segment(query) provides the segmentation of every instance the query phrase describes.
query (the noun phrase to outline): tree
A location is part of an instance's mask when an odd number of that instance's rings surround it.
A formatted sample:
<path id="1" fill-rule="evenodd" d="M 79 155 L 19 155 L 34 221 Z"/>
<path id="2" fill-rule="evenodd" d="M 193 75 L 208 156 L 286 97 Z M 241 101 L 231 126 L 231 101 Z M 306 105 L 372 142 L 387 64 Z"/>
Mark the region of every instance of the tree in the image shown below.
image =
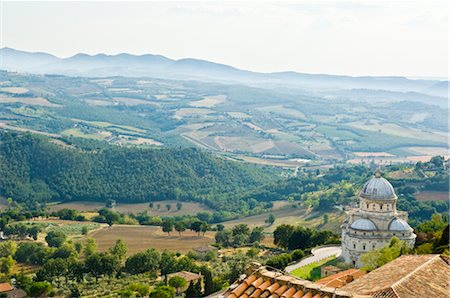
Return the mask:
<path id="1" fill-rule="evenodd" d="M 86 226 L 82 226 L 81 230 L 81 234 L 83 235 L 87 235 L 89 230 L 88 231 L 88 227 Z"/>
<path id="2" fill-rule="evenodd" d="M 275 221 L 275 217 L 272 213 L 270 214 L 269 215 L 266 221 L 269 225 L 272 225 Z"/>
<path id="3" fill-rule="evenodd" d="M 97 249 L 97 245 L 95 239 L 90 237 L 90 238 L 87 239 L 84 249 L 83 253 L 85 258 L 86 258 L 91 255 L 95 253 L 96 253 Z"/>
<path id="4" fill-rule="evenodd" d="M 108 253 L 94 253 L 87 257 L 85 261 L 85 265 L 86 271 L 93 275 L 97 279 L 103 275 L 107 275 L 111 277 L 119 271 L 120 267 L 120 263 L 118 259 L 114 256 Z"/>
<path id="5" fill-rule="evenodd" d="M 8 241 L 0 242 L 0 257 L 13 256 L 15 253 L 17 249 L 17 244 L 15 241 L 7 240 Z"/>
<path id="6" fill-rule="evenodd" d="M 291 254 L 292 258 L 294 261 L 301 260 L 305 255 L 304 251 L 300 249 L 295 249 Z"/>
<path id="7" fill-rule="evenodd" d="M 59 278 L 57 277 L 67 276 L 68 262 L 60 258 L 55 258 L 57 259 L 50 259 L 40 268 L 36 274 L 36 280 L 39 281 L 47 281 L 51 282 L 54 279 Z"/>
<path id="8" fill-rule="evenodd" d="M 262 227 L 257 227 L 253 228 L 250 234 L 249 239 L 249 243 L 257 243 L 261 242 L 264 238 L 264 228 Z"/>
<path id="9" fill-rule="evenodd" d="M 181 221 L 177 221 L 175 224 L 175 229 L 179 234 L 181 238 L 181 232 L 184 232 L 186 229 L 186 225 Z"/>
<path id="10" fill-rule="evenodd" d="M 158 286 L 150 292 L 150 298 L 173 298 L 175 295 L 175 289 L 169 286 Z M 196 298 L 200 297 L 202 296 L 198 296 Z"/>
<path id="11" fill-rule="evenodd" d="M 147 272 L 156 272 L 160 265 L 161 255 L 157 250 L 153 249 L 149 249 L 145 251 L 137 253 L 127 258 L 125 265 L 125 270 L 132 274 L 137 274 Z"/>
<path id="12" fill-rule="evenodd" d="M 217 231 L 220 231 L 224 230 L 225 226 L 222 224 L 217 224 L 216 227 L 217 227 Z"/>
<path id="13" fill-rule="evenodd" d="M 106 200 L 105 206 L 108 208 L 112 208 L 116 205 L 116 201 L 112 199 L 107 199 L 109 200 Z"/>
<path id="14" fill-rule="evenodd" d="M 153 209 L 154 205 L 154 203 L 152 202 L 149 203 L 149 208 L 152 209 Z"/>
<path id="15" fill-rule="evenodd" d="M 203 222 L 201 221 L 196 221 L 192 222 L 190 226 L 190 230 L 194 231 L 198 233 L 198 236 L 200 236 L 200 234 L 202 227 Z"/>
<path id="16" fill-rule="evenodd" d="M 274 232 L 274 244 L 278 246 L 283 248 L 287 248 L 291 237 L 294 231 L 294 227 L 291 225 L 284 224 L 277 227 Z"/>
<path id="17" fill-rule="evenodd" d="M 179 293 L 180 293 L 182 289 L 186 286 L 187 282 L 183 277 L 175 276 L 174 276 L 170 278 L 168 282 L 169 286 L 170 286 L 176 289 L 178 294 Z"/>
<path id="18" fill-rule="evenodd" d="M 177 202 L 176 207 L 179 212 L 182 208 L 183 204 L 181 202 Z"/>
<path id="19" fill-rule="evenodd" d="M 161 255 L 161 260 L 159 266 L 161 274 L 161 275 L 166 276 L 166 275 L 177 271 L 178 267 L 177 259 L 176 258 L 174 253 L 165 250 Z"/>
<path id="20" fill-rule="evenodd" d="M 166 204 L 167 211 L 170 211 L 172 207 L 172 205 L 170 204 Z"/>
<path id="21" fill-rule="evenodd" d="M 13 266 L 14 268 L 15 261 L 12 257 L 11 255 L 8 256 L 0 258 L 0 272 L 4 274 L 8 275 L 11 273 Z"/>
<path id="22" fill-rule="evenodd" d="M 267 265 L 281 270 L 285 268 L 292 260 L 292 256 L 290 254 L 285 253 L 271 257 L 266 263 Z"/>
<path id="23" fill-rule="evenodd" d="M 200 269 L 201 272 L 203 276 L 204 284 L 204 296 L 208 295 L 214 292 L 215 292 L 215 286 L 213 281 L 211 269 L 206 266 L 202 266 Z"/>
<path id="24" fill-rule="evenodd" d="M 232 228 L 232 232 L 233 236 L 239 235 L 240 234 L 245 236 L 249 236 L 250 232 L 250 229 L 249 229 L 247 224 L 238 224 Z"/>
<path id="25" fill-rule="evenodd" d="M 205 222 L 203 222 L 200 227 L 200 229 L 204 237 L 205 233 L 209 230 L 209 225 Z"/>
<path id="26" fill-rule="evenodd" d="M 174 226 L 173 220 L 169 219 L 165 219 L 167 220 L 164 220 L 162 224 L 162 228 L 163 232 L 167 232 L 170 237 L 170 232 L 174 231 L 173 230 Z"/>
<path id="27" fill-rule="evenodd" d="M 215 238 L 216 242 L 220 244 L 225 247 L 228 247 L 232 245 L 232 232 L 228 229 L 223 229 L 225 230 L 219 231 L 216 233 Z"/>
<path id="28" fill-rule="evenodd" d="M 157 204 L 157 209 L 160 210 L 161 206 L 161 204 Z"/>
<path id="29" fill-rule="evenodd" d="M 50 283 L 46 281 L 41 281 L 39 282 L 33 282 L 30 286 L 27 292 L 27 294 L 31 296 L 32 297 L 44 297 L 49 296 L 46 294 L 49 294 L 52 289 L 52 287 Z"/>
<path id="30" fill-rule="evenodd" d="M 131 283 L 127 288 L 127 290 L 131 291 L 133 295 L 129 296 L 132 297 L 146 297 L 149 295 L 150 291 L 149 286 L 144 284 L 136 283 Z"/>
<path id="31" fill-rule="evenodd" d="M 120 263 L 122 263 L 126 255 L 128 249 L 126 243 L 121 239 L 117 239 L 115 245 L 111 247 L 110 247 L 109 251 L 111 254 L 112 255 L 116 257 L 120 260 Z"/>
<path id="32" fill-rule="evenodd" d="M 197 283 L 191 282 L 189 285 L 188 289 L 185 292 L 186 298 L 195 298 L 202 297 L 201 287 L 200 282 L 195 282 Z"/>
<path id="33" fill-rule="evenodd" d="M 66 240 L 66 234 L 61 231 L 50 231 L 45 238 L 46 241 L 50 247 L 60 247 Z"/>
<path id="34" fill-rule="evenodd" d="M 382 248 L 375 250 L 369 252 L 362 255 L 360 259 L 363 266 L 363 270 L 371 271 L 382 266 L 395 259 L 401 255 L 406 253 L 410 250 L 407 247 L 405 242 L 400 240 L 396 237 L 393 237 L 388 245 Z"/>

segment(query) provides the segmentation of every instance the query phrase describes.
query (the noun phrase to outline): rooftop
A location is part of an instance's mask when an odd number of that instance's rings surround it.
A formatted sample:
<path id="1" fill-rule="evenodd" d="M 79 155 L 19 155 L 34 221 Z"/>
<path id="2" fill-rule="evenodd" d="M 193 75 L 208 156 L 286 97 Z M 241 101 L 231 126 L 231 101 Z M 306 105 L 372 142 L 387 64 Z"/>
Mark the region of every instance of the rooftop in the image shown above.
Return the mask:
<path id="1" fill-rule="evenodd" d="M 260 265 L 255 263 L 248 269 L 249 273 L 234 284 L 222 295 L 217 297 L 234 298 L 265 298 L 269 297 L 278 298 L 331 298 L 358 297 L 339 289 L 333 288 L 318 284 L 292 276 L 284 274 L 278 271 L 271 271 L 264 267 L 254 265 Z M 255 268 L 259 269 L 252 271 Z"/>
<path id="2" fill-rule="evenodd" d="M 349 270 L 342 271 L 332 275 L 328 276 L 316 281 L 315 283 L 318 284 L 330 287 L 336 288 L 340 288 L 349 283 L 361 277 L 366 274 L 366 272 L 358 269 L 347 269 Z"/>
<path id="3" fill-rule="evenodd" d="M 372 178 L 366 182 L 361 191 L 360 196 L 364 198 L 376 200 L 389 200 L 396 199 L 395 191 L 392 185 L 378 173 Z"/>
<path id="4" fill-rule="evenodd" d="M 169 280 L 170 278 L 176 276 L 184 278 L 187 282 L 194 281 L 192 280 L 197 280 L 202 278 L 202 275 L 200 274 L 190 272 L 186 271 L 182 271 L 178 272 L 169 274 L 168 275 Z"/>
<path id="5" fill-rule="evenodd" d="M 410 297 L 450 297 L 450 267 L 445 258 L 438 255 L 404 255 L 375 270 L 353 282 L 340 288 L 348 292 L 369 295 L 373 297 L 385 298 Z"/>
<path id="6" fill-rule="evenodd" d="M 9 292 L 7 291 L 12 291 L 14 289 L 10 283 L 6 282 L 4 283 L 0 283 L 0 293 Z"/>

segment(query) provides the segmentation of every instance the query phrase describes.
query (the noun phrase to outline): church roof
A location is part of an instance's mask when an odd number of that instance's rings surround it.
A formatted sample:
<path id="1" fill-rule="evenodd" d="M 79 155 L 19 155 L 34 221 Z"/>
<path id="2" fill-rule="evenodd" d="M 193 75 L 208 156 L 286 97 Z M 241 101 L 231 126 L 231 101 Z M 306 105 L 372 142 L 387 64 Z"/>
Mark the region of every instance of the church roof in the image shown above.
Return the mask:
<path id="1" fill-rule="evenodd" d="M 376 175 L 366 182 L 361 191 L 360 196 L 364 198 L 376 200 L 387 200 L 396 199 L 395 191 L 392 185 L 385 178 L 381 177 L 381 173 L 377 173 Z"/>
<path id="2" fill-rule="evenodd" d="M 355 221 L 349 226 L 353 229 L 369 231 L 373 231 L 377 230 L 376 226 L 375 225 L 371 220 L 365 219 L 359 219 Z"/>
<path id="3" fill-rule="evenodd" d="M 394 231 L 411 231 L 412 229 L 407 222 L 401 219 L 394 219 L 389 225 L 389 230 Z"/>

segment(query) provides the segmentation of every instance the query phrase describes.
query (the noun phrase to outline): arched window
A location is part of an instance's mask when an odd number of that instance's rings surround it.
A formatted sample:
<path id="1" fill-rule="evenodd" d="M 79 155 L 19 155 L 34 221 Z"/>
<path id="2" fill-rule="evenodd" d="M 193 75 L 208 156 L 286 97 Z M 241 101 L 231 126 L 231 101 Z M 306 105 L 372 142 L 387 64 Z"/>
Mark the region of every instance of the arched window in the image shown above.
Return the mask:
<path id="1" fill-rule="evenodd" d="M 383 210 L 383 205 L 381 203 L 380 208 L 380 210 Z"/>
<path id="2" fill-rule="evenodd" d="M 366 245 L 363 245 L 363 250 L 366 250 Z"/>
<path id="3" fill-rule="evenodd" d="M 369 209 L 369 205 L 370 204 L 366 203 L 366 208 Z"/>
<path id="4" fill-rule="evenodd" d="M 356 244 L 353 244 L 353 248 L 356 249 Z"/>

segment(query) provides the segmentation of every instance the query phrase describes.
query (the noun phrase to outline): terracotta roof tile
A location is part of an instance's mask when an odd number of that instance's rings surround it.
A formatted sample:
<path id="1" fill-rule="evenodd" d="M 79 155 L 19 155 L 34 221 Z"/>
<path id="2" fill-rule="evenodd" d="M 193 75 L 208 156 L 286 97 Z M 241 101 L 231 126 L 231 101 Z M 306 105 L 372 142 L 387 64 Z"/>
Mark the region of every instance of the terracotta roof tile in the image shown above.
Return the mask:
<path id="1" fill-rule="evenodd" d="M 338 298 L 353 297 L 342 290 L 339 295 L 335 295 L 336 289 L 321 285 L 315 284 L 310 281 L 303 280 L 292 276 L 284 275 L 283 273 L 275 271 L 269 271 L 264 267 L 260 267 L 259 269 L 250 271 L 251 274 L 246 279 L 242 279 L 236 283 L 230 286 L 229 290 L 224 293 L 222 297 L 229 298 L 313 298 L 336 297 Z"/>
<path id="2" fill-rule="evenodd" d="M 0 283 L 0 293 L 11 291 L 14 289 L 10 283 L 6 282 L 7 283 Z"/>
<path id="3" fill-rule="evenodd" d="M 335 288 L 339 288 L 357 279 L 366 274 L 366 272 L 361 270 L 355 269 L 349 269 L 344 271 L 328 276 L 316 281 L 315 283 Z"/>
<path id="4" fill-rule="evenodd" d="M 450 297 L 450 287 L 449 283 L 450 267 L 439 255 L 404 255 L 350 283 L 341 288 L 344 291 L 357 294 L 370 295 L 378 298 L 405 297 Z"/>
<path id="5" fill-rule="evenodd" d="M 284 292 L 281 296 L 283 298 L 290 298 L 296 293 L 296 289 L 294 288 L 289 288 L 288 290 Z"/>

